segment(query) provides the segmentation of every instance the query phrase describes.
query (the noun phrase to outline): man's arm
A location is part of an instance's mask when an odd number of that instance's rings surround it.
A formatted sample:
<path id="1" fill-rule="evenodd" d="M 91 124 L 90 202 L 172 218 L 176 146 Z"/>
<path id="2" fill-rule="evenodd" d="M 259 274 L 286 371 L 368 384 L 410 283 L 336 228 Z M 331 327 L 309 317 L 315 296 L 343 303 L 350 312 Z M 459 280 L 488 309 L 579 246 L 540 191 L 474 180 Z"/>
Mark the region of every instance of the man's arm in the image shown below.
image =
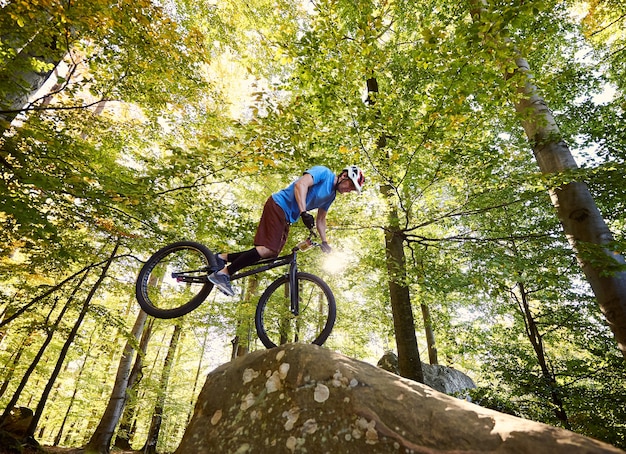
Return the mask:
<path id="1" fill-rule="evenodd" d="M 300 213 L 306 210 L 306 199 L 309 189 L 314 183 L 313 177 L 310 174 L 306 173 L 295 182 L 294 190 L 294 194 Z"/>
<path id="2" fill-rule="evenodd" d="M 316 226 L 320 236 L 321 241 L 326 243 L 326 219 L 327 211 L 321 208 L 317 209 L 316 222 Z"/>

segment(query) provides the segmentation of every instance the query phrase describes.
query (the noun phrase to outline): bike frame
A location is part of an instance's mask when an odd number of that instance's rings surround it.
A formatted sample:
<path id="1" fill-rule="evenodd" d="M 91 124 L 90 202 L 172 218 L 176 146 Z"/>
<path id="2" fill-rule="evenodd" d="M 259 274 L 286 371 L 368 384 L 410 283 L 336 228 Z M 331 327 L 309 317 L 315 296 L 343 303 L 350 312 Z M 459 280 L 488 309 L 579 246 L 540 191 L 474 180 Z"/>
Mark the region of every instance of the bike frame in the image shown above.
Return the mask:
<path id="1" fill-rule="evenodd" d="M 287 273 L 289 283 L 290 299 L 290 310 L 295 316 L 299 315 L 299 290 L 296 277 L 298 272 L 297 259 L 298 248 L 293 248 L 291 253 L 289 254 L 274 258 L 261 260 L 253 269 L 235 274 L 231 277 L 231 281 L 243 278 L 248 276 L 253 275 L 279 267 L 289 265 L 289 269 Z"/>

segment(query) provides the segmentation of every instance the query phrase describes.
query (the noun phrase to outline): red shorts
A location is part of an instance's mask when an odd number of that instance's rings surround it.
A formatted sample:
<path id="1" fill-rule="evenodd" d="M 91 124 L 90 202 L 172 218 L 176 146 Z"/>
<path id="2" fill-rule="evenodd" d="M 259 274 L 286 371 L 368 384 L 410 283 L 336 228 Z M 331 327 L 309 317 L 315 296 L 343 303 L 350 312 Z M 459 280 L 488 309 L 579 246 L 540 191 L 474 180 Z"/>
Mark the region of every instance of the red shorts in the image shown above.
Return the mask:
<path id="1" fill-rule="evenodd" d="M 287 240 L 289 231 L 290 224 L 288 223 L 284 212 L 271 196 L 266 201 L 263 211 L 254 239 L 254 246 L 263 246 L 273 251 L 278 255 L 282 250 Z"/>

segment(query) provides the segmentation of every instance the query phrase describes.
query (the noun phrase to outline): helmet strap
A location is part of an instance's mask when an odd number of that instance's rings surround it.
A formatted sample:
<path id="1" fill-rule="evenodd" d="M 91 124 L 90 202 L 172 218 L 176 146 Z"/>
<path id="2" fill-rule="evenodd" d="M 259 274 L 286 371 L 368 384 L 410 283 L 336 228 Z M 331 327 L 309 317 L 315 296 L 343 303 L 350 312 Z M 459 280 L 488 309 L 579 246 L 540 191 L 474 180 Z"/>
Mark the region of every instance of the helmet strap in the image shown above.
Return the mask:
<path id="1" fill-rule="evenodd" d="M 345 171 L 344 171 L 337 177 L 337 181 L 334 188 L 335 191 L 338 191 L 339 185 L 349 177 L 345 176 L 344 175 Z"/>

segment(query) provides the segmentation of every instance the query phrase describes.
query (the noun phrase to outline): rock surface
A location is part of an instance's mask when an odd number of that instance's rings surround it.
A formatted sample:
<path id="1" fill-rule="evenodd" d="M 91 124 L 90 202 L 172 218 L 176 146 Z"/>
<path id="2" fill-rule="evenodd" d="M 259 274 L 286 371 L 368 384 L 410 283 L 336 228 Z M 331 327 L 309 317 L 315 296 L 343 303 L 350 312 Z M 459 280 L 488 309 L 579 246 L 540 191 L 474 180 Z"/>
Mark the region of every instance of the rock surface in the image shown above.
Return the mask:
<path id="1" fill-rule="evenodd" d="M 312 345 L 290 344 L 278 348 L 255 352 L 224 365 L 210 373 L 196 405 L 195 412 L 176 453 L 342 453 L 494 453 L 624 453 L 619 449 L 569 431 L 499 413 L 441 393 L 427 386 L 403 379 L 379 368 Z"/>
<path id="2" fill-rule="evenodd" d="M 26 436 L 28 427 L 31 423 L 34 414 L 32 410 L 26 407 L 14 407 L 10 412 L 4 423 L 0 425 L 0 430 L 7 432 L 17 437 L 22 437 Z"/>

